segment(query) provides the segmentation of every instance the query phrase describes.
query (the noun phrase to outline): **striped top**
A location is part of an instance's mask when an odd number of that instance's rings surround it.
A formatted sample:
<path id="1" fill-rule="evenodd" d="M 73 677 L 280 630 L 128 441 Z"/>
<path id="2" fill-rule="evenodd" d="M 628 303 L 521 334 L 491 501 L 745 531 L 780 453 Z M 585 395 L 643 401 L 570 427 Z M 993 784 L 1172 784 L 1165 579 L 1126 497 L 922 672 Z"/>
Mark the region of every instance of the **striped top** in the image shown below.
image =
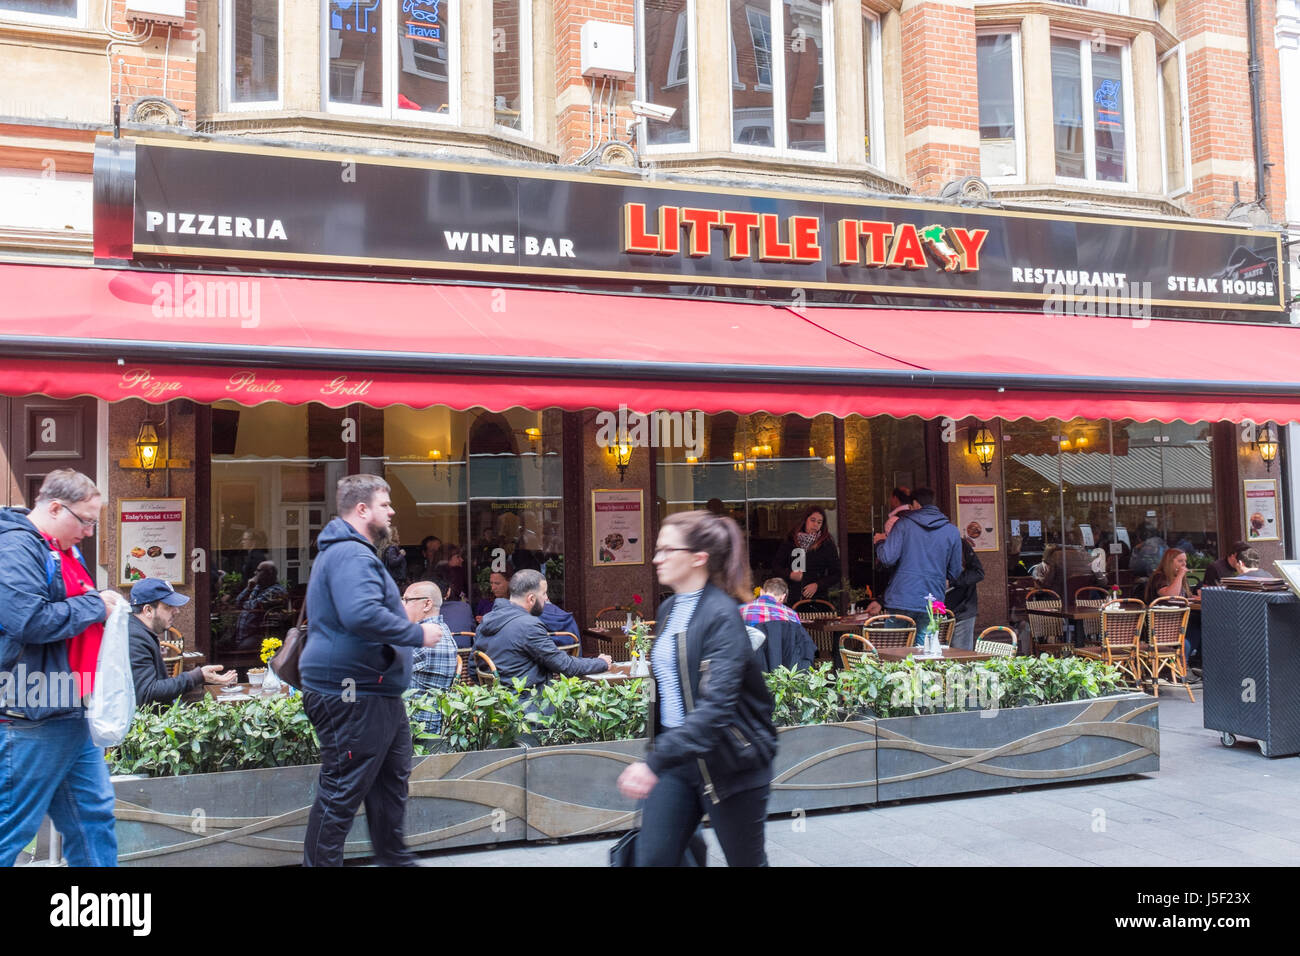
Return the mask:
<path id="1" fill-rule="evenodd" d="M 651 663 L 658 691 L 660 722 L 666 728 L 678 727 L 685 721 L 684 700 L 677 665 L 677 642 L 686 632 L 703 592 L 702 589 L 694 592 L 677 594 L 670 611 L 660 639 L 654 642 L 651 654 Z"/>

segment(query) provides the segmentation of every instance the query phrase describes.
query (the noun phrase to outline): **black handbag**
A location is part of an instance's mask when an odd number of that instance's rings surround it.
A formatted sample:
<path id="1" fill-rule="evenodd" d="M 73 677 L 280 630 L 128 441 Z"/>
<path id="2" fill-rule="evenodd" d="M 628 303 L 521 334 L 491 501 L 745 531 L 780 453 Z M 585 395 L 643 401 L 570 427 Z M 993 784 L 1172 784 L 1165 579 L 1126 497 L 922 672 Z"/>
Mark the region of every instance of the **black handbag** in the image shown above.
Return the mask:
<path id="1" fill-rule="evenodd" d="M 301 688 L 301 677 L 299 667 L 300 658 L 307 639 L 308 627 L 304 625 L 307 604 L 305 595 L 296 625 L 287 632 L 282 646 L 269 663 L 270 667 L 281 681 L 295 688 Z"/>
<path id="2" fill-rule="evenodd" d="M 635 863 L 635 845 L 640 833 L 640 827 L 625 833 L 609 850 L 609 866 L 614 867 L 633 867 Z M 697 827 L 689 842 L 680 865 L 687 867 L 707 867 L 707 846 L 700 831 Z"/>

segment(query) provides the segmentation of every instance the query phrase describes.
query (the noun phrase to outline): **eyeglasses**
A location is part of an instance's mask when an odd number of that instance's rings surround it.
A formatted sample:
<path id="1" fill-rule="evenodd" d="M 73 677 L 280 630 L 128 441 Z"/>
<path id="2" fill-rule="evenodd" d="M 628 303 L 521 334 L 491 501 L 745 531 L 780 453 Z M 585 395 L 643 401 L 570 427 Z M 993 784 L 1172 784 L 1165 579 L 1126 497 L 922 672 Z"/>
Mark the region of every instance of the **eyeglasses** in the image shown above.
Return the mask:
<path id="1" fill-rule="evenodd" d="M 78 514 L 65 502 L 60 502 L 68 512 L 74 516 L 80 523 L 82 527 L 92 531 L 96 529 L 99 522 L 97 518 L 87 519 L 82 517 Z"/>
<path id="2" fill-rule="evenodd" d="M 402 600 L 405 603 L 416 601 L 420 601 L 433 600 L 428 597 L 414 596 L 416 597 L 403 597 Z"/>
<path id="3" fill-rule="evenodd" d="M 655 551 L 655 555 L 665 554 L 684 551 L 688 552 L 692 550 L 692 549 L 685 547 L 658 547 Z"/>

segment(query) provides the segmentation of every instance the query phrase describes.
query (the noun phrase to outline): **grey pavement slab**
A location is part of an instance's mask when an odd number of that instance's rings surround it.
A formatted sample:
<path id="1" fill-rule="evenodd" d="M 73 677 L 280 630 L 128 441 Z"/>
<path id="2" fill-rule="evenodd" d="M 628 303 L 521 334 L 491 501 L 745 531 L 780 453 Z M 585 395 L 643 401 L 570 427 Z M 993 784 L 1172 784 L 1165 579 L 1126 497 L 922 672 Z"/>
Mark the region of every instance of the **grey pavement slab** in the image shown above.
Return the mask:
<path id="1" fill-rule="evenodd" d="M 773 866 L 1300 866 L 1300 758 L 1264 759 L 1254 742 L 1241 739 L 1234 748 L 1223 748 L 1217 733 L 1203 729 L 1201 704 L 1182 697 L 1160 697 L 1161 771 L 1137 777 L 896 803 L 850 810 L 812 811 L 802 818 L 781 815 L 767 822 L 767 853 Z M 605 866 L 612 836 L 550 843 L 513 845 L 423 854 L 422 866 Z M 710 866 L 726 864 L 713 832 L 706 829 Z"/>

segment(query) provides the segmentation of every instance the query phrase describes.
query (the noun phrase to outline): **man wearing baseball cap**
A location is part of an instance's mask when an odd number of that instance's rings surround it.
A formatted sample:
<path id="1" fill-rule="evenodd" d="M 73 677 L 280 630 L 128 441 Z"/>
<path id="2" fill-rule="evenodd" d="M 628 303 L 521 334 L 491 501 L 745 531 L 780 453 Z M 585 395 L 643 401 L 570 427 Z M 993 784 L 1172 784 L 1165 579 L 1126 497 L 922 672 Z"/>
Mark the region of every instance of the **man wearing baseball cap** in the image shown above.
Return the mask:
<path id="1" fill-rule="evenodd" d="M 198 687 L 207 682 L 221 684 L 229 683 L 237 676 L 235 671 L 223 674 L 224 668 L 218 664 L 196 667 L 173 678 L 168 676 L 163 660 L 159 639 L 173 623 L 177 608 L 186 605 L 191 599 L 175 592 L 170 582 L 155 578 L 144 578 L 132 586 L 130 599 L 133 613 L 129 623 L 130 651 L 137 706 L 155 703 L 170 703 L 187 691 Z"/>

